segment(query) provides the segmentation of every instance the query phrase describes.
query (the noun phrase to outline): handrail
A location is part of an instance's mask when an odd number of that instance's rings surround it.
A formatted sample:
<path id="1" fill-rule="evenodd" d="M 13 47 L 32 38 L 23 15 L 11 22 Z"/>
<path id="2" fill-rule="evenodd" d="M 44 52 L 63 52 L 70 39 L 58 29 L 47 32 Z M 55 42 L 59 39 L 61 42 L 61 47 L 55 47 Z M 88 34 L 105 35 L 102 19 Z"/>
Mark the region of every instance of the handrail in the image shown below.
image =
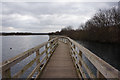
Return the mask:
<path id="1" fill-rule="evenodd" d="M 0 68 L 2 71 L 2 78 L 12 78 L 11 73 L 11 67 L 23 60 L 28 57 L 35 52 L 36 52 L 36 58 L 33 59 L 33 60 L 23 67 L 24 68 L 19 71 L 20 72 L 14 73 L 16 74 L 12 77 L 15 78 L 20 77 L 26 70 L 27 69 L 32 66 L 34 62 L 37 62 L 37 65 L 40 64 L 39 66 L 43 65 L 42 64 L 42 61 L 47 60 L 46 62 L 47 64 L 47 62 L 50 57 L 47 55 L 50 54 L 50 56 L 51 56 L 58 44 L 58 38 L 54 38 L 37 46 L 22 53 L 6 61 L 4 61 L 0 67 Z M 46 57 L 40 62 L 39 58 L 40 58 L 41 55 L 42 57 L 42 53 L 43 54 L 46 53 Z M 45 46 L 45 50 L 43 52 L 39 53 L 39 49 L 41 49 L 43 47 Z M 49 51 L 51 52 L 47 53 L 49 49 L 51 50 Z M 49 44 L 51 45 L 48 45 Z"/>
<path id="2" fill-rule="evenodd" d="M 85 68 L 87 72 L 90 77 L 91 78 L 95 78 L 95 76 L 91 71 L 88 66 L 82 59 L 82 54 L 92 63 L 97 70 L 97 74 L 96 78 L 116 78 L 120 79 L 120 72 L 109 64 L 100 58 L 90 51 L 84 47 L 80 45 L 80 44 L 68 37 L 62 36 L 58 37 L 61 38 L 63 42 L 66 40 L 67 40 L 69 45 L 70 45 L 71 51 L 71 55 L 75 61 L 74 62 L 76 66 L 76 68 L 79 68 L 79 70 L 81 73 L 80 74 L 84 77 L 86 77 L 82 70 L 81 71 L 81 67 L 84 67 Z M 76 49 L 76 48 L 79 49 L 79 53 Z M 77 55 L 77 57 L 74 56 Z M 76 60 L 80 59 L 79 60 L 79 61 Z"/>
<path id="3" fill-rule="evenodd" d="M 35 62 L 37 63 L 35 68 L 33 70 L 28 76 L 27 78 L 31 78 L 34 74 L 35 72 L 39 72 L 38 73 L 36 76 L 37 79 L 43 70 L 45 66 L 49 60 L 53 52 L 54 52 L 58 44 L 58 41 L 63 41 L 61 42 L 67 43 L 70 48 L 70 54 L 72 58 L 73 62 L 75 66 L 79 77 L 85 79 L 83 78 L 88 78 L 87 76 L 89 76 L 89 78 L 114 78 L 120 79 L 120 72 L 116 69 L 100 58 L 90 51 L 84 47 L 80 45 L 80 44 L 68 37 L 62 36 L 56 36 L 58 37 L 52 36 L 54 37 L 51 37 L 49 41 L 45 42 L 42 44 L 37 46 L 22 53 L 13 58 L 10 59 L 2 63 L 2 65 L 0 67 L 2 71 L 2 78 L 18 78 L 22 75 L 23 75 L 26 70 L 32 66 Z M 11 67 L 23 60 L 25 59 L 32 54 L 35 53 L 36 53 L 36 57 L 28 63 L 19 71 L 12 76 L 11 75 Z M 88 64 L 87 65 L 85 61 L 84 61 L 82 57 L 83 55 L 88 59 L 97 70 L 96 71 L 97 74 L 96 75 L 94 74 L 93 73 Z M 40 57 L 45 53 L 46 54 L 44 58 L 41 60 L 40 61 Z M 45 50 L 40 53 L 39 50 L 44 47 L 45 47 Z M 46 61 L 44 64 L 43 62 L 46 60 Z M 85 73 L 86 71 L 87 73 L 87 74 Z M 49 54 L 50 56 L 48 56 Z M 42 68 L 41 66 L 42 64 Z"/>

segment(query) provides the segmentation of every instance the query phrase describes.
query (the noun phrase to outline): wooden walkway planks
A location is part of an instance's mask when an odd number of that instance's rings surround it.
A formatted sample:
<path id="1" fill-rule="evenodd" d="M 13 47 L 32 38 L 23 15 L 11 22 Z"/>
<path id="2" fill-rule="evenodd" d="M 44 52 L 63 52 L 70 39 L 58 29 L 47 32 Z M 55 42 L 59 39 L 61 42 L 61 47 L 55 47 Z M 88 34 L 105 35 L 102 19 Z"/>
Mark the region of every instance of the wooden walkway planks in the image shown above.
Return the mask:
<path id="1" fill-rule="evenodd" d="M 70 50 L 68 45 L 62 42 L 60 42 L 59 41 L 58 46 L 52 56 L 48 63 L 43 71 L 43 72 L 40 77 L 41 78 L 78 78 L 78 76 L 75 68 L 70 55 Z"/>

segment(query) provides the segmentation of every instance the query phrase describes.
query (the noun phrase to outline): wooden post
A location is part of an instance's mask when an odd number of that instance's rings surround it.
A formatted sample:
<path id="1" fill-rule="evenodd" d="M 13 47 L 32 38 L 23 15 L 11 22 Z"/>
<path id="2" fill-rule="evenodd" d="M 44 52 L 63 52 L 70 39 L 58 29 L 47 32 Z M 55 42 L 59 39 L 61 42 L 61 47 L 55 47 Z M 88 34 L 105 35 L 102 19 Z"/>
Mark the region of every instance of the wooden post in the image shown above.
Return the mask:
<path id="1" fill-rule="evenodd" d="M 72 42 L 68 41 L 69 48 L 70 50 L 70 54 L 72 58 L 72 54 L 71 43 Z"/>
<path id="2" fill-rule="evenodd" d="M 66 39 L 64 39 L 65 41 L 66 44 Z"/>
<path id="3" fill-rule="evenodd" d="M 48 40 L 49 42 L 52 38 L 53 37 L 49 36 L 49 40 Z"/>
<path id="4" fill-rule="evenodd" d="M 82 60 L 82 53 L 79 49 L 79 55 L 81 58 Z M 79 60 L 80 66 L 82 66 L 81 60 L 80 62 Z"/>
<path id="5" fill-rule="evenodd" d="M 10 68 L 2 72 L 2 78 L 11 78 L 11 69 Z"/>
<path id="6" fill-rule="evenodd" d="M 72 46 L 72 42 L 70 42 L 70 44 L 71 54 L 73 54 Z"/>
<path id="7" fill-rule="evenodd" d="M 70 42 L 71 47 L 72 46 L 72 42 Z"/>
<path id="8" fill-rule="evenodd" d="M 66 43 L 67 45 L 69 42 L 67 38 Z"/>
<path id="9" fill-rule="evenodd" d="M 57 39 L 56 42 L 58 44 L 59 39 Z"/>
<path id="10" fill-rule="evenodd" d="M 51 56 L 52 52 L 51 50 L 53 45 L 52 44 L 53 42 L 48 43 L 51 44 L 48 46 L 52 46 L 50 48 L 50 54 Z"/>
<path id="11" fill-rule="evenodd" d="M 47 47 L 48 48 L 46 43 L 45 48 L 46 51 L 47 49 L 46 54 L 47 58 L 45 59 L 48 59 L 48 51 Z"/>
<path id="12" fill-rule="evenodd" d="M 73 45 L 74 51 L 76 49 L 75 45 Z"/>
<path id="13" fill-rule="evenodd" d="M 41 55 L 39 53 L 39 48 L 36 52 L 36 59 L 37 57 L 37 56 Z M 36 62 L 36 66 L 37 65 L 40 63 L 40 59 L 39 58 Z M 40 69 L 37 71 L 40 72 Z"/>
<path id="14" fill-rule="evenodd" d="M 97 77 L 98 79 L 103 78 L 105 77 L 99 72 L 101 71 L 97 70 Z"/>
<path id="15" fill-rule="evenodd" d="M 54 52 L 55 50 L 58 45 L 58 39 L 54 40 L 56 41 L 55 44 L 55 45 Z"/>

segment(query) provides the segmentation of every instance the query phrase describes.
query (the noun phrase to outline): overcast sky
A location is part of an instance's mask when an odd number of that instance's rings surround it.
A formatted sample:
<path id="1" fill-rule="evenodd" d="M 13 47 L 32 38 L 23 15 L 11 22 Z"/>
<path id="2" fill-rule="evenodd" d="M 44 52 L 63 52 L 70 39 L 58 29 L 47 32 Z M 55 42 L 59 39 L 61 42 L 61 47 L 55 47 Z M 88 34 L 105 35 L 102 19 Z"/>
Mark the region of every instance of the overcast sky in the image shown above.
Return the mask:
<path id="1" fill-rule="evenodd" d="M 10 31 L 14 32 L 18 31 L 19 32 L 23 31 L 26 32 L 52 32 L 60 30 L 65 27 L 71 25 L 69 26 L 73 26 L 74 29 L 78 28 L 81 23 L 84 23 L 89 19 L 100 9 L 108 9 L 117 6 L 117 2 L 2 2 L 2 31 L 6 32 Z"/>

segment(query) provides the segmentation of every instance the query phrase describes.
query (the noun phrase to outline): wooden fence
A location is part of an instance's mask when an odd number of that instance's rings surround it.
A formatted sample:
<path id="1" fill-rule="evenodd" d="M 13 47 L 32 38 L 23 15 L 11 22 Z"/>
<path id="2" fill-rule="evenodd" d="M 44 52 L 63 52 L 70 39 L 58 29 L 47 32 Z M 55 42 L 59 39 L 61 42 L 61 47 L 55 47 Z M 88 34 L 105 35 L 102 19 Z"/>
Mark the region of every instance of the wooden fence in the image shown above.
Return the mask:
<path id="1" fill-rule="evenodd" d="M 70 47 L 70 53 L 72 57 L 72 59 L 76 68 L 77 72 L 79 77 L 85 79 L 90 78 L 97 79 L 95 78 L 99 79 L 102 78 L 106 79 L 104 78 L 111 79 L 115 79 L 120 80 L 120 72 L 116 69 L 100 58 L 90 51 L 84 47 L 80 45 L 80 44 L 68 37 L 63 37 L 65 36 L 58 38 L 63 42 L 68 43 L 68 44 Z M 90 66 L 86 63 L 82 56 L 84 55 L 90 63 L 94 66 L 96 70 L 95 75 L 94 73 Z"/>
<path id="2" fill-rule="evenodd" d="M 76 68 L 76 70 L 80 79 L 84 79 L 91 78 L 95 79 L 96 78 L 108 78 L 106 79 L 111 78 L 120 79 L 120 72 L 116 69 L 100 58 L 87 49 L 80 45 L 80 44 L 73 40 L 68 37 L 62 36 L 58 37 L 51 37 L 51 40 L 31 49 L 13 58 L 2 63 L 1 67 L 2 73 L 2 78 L 18 78 L 23 75 L 26 71 L 28 69 L 35 63 L 37 64 L 36 66 L 28 76 L 27 78 L 32 78 L 32 76 L 36 73 L 34 72 L 38 72 L 38 73 L 35 78 L 38 78 L 41 73 L 43 70 L 45 66 L 49 60 L 52 54 L 55 50 L 58 44 L 58 40 L 63 42 L 67 44 L 70 48 L 70 54 L 72 58 L 74 64 Z M 27 64 L 19 71 L 12 76 L 11 75 L 11 67 L 28 57 L 32 54 L 35 53 L 36 53 L 36 57 L 31 61 L 29 63 L 25 63 Z M 86 62 L 83 58 L 84 55 L 88 61 L 95 67 L 96 73 L 95 75 L 93 71 L 91 68 Z M 40 57 L 45 53 L 46 54 L 45 57 L 41 60 L 40 61 Z M 39 50 L 43 47 L 45 47 L 44 51 L 41 52 L 41 54 Z M 47 61 L 44 63 L 42 62 Z"/>
<path id="3" fill-rule="evenodd" d="M 40 74 L 44 68 L 52 54 L 55 50 L 56 46 L 57 48 L 58 42 L 58 38 L 53 38 L 55 39 L 51 39 L 51 40 L 40 45 L 31 49 L 20 54 L 13 58 L 10 58 L 12 59 L 6 61 L 2 63 L 1 67 L 2 73 L 2 78 L 19 78 L 23 74 L 35 63 L 37 64 L 35 68 L 33 70 L 28 76 L 27 78 L 32 78 L 32 77 L 36 71 L 37 72 L 39 73 L 36 75 L 36 78 L 39 77 Z M 12 76 L 11 75 L 11 67 L 12 67 L 21 61 L 25 59 L 34 53 L 36 53 L 36 57 L 31 61 L 29 63 L 25 63 L 27 64 L 19 71 Z M 46 54 L 42 60 L 40 60 L 40 58 L 44 53 Z M 42 51 L 41 54 L 39 50 L 42 48 L 45 47 L 44 51 Z M 42 62 L 47 61 L 44 63 Z"/>

